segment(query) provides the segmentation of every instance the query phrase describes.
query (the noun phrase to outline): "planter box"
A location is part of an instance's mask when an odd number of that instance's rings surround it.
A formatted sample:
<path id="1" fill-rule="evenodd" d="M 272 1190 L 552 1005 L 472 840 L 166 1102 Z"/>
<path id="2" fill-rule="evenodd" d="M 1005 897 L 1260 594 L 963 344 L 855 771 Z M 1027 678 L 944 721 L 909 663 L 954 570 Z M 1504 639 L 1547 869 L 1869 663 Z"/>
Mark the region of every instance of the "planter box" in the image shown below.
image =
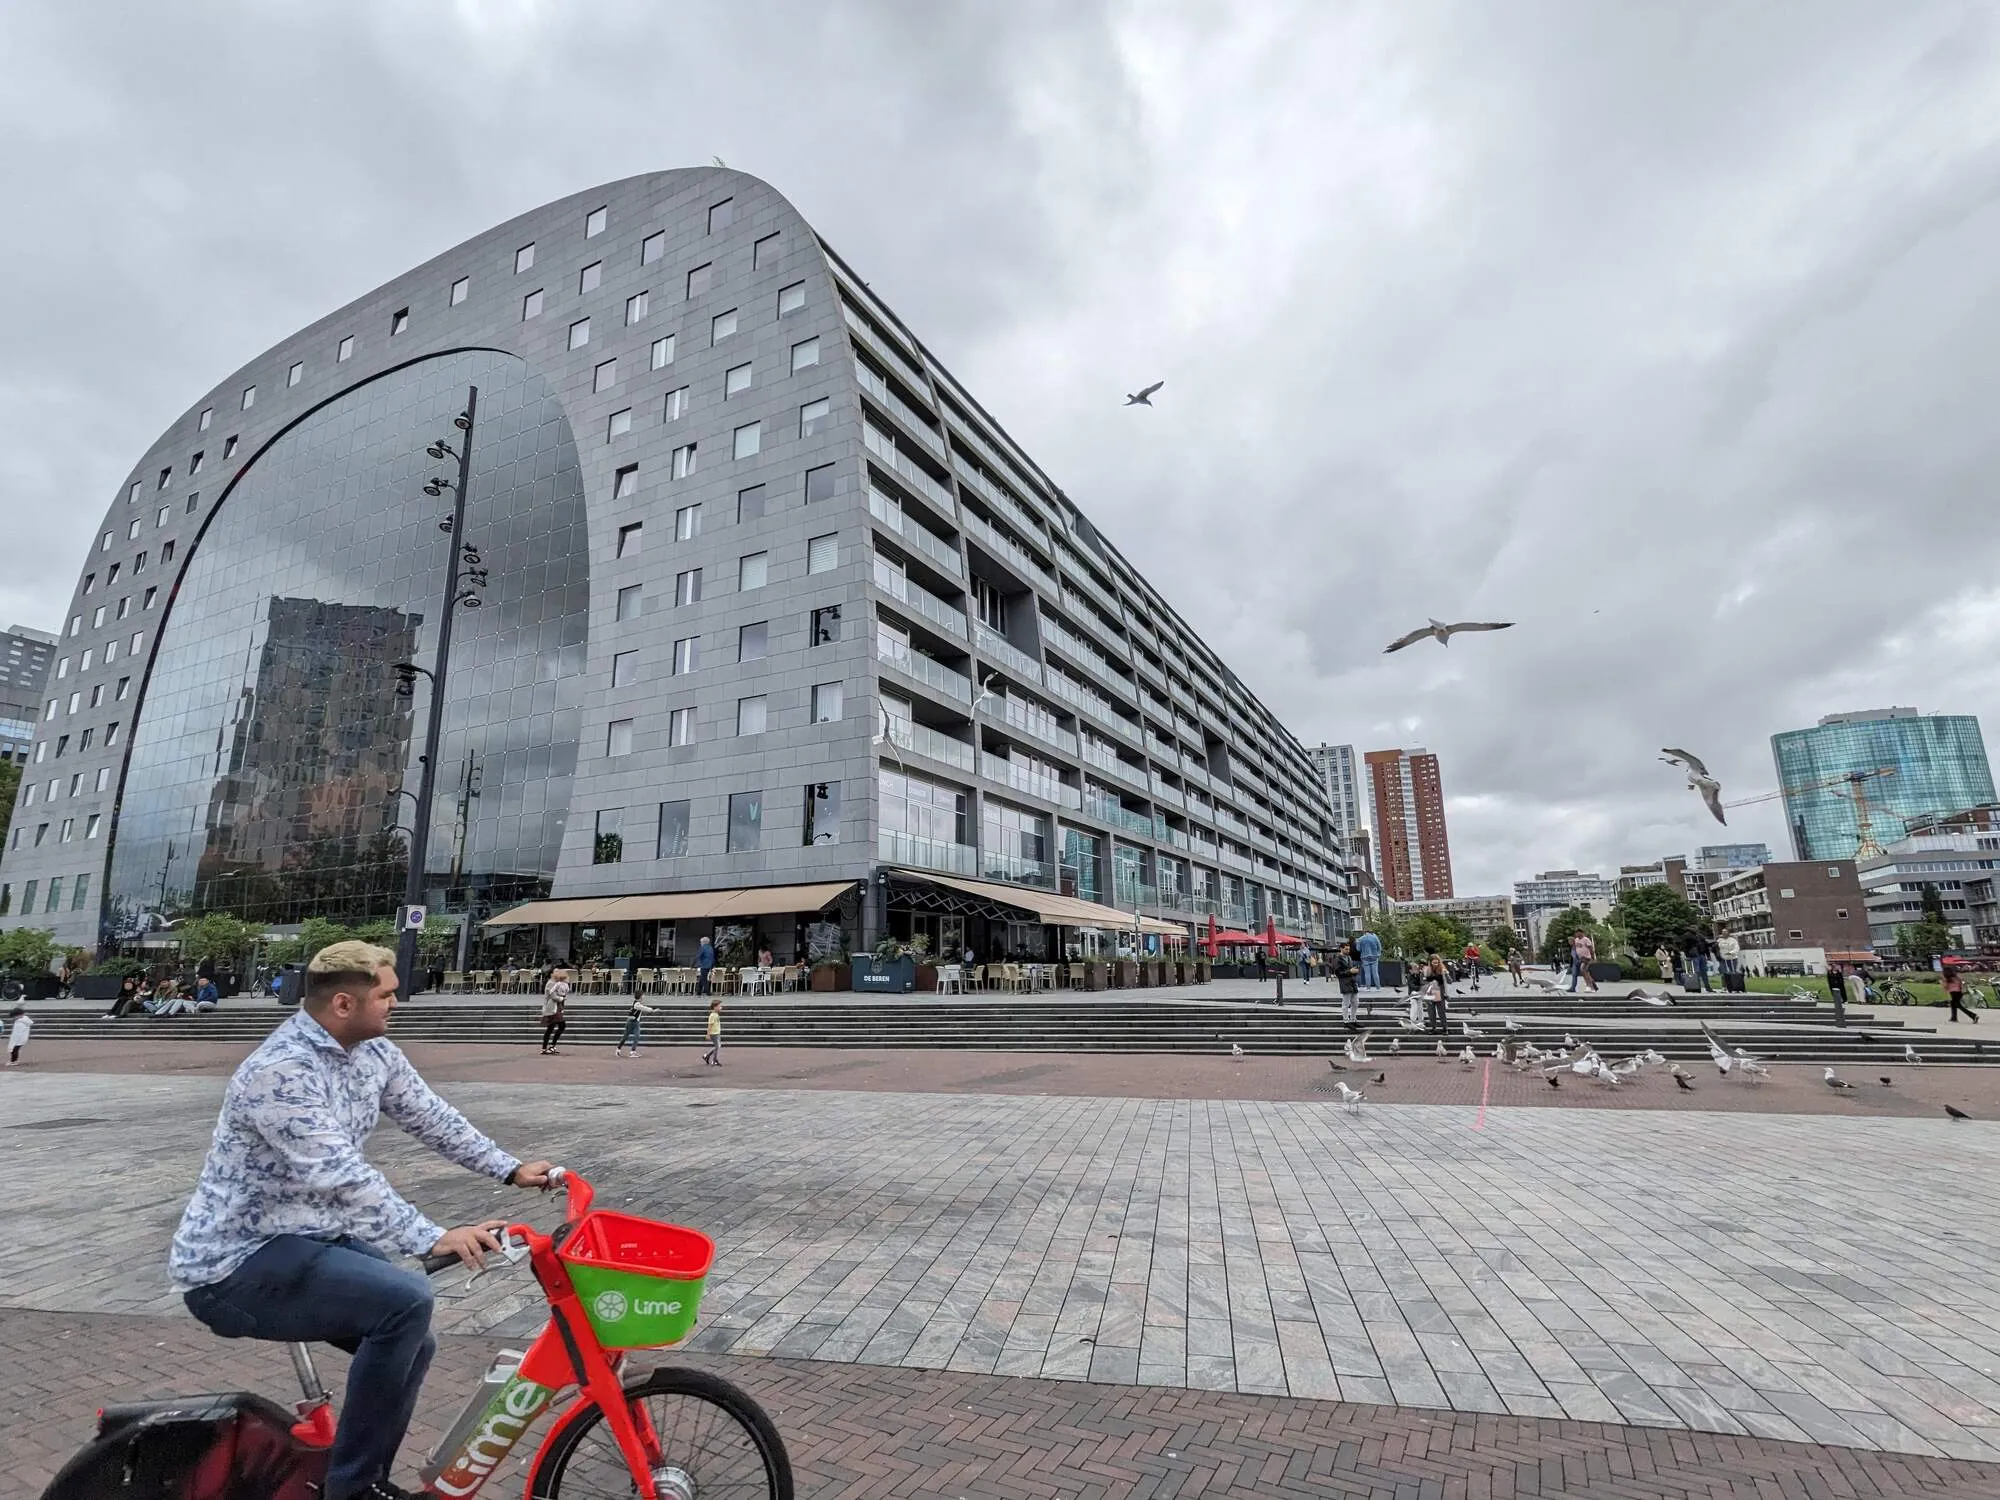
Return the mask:
<path id="1" fill-rule="evenodd" d="M 937 988 L 938 971 L 936 965 L 926 963 L 915 966 L 915 989 L 920 992 L 935 992 Z"/>
<path id="2" fill-rule="evenodd" d="M 906 956 L 893 960 L 881 960 L 869 955 L 850 955 L 851 991 L 871 993 L 911 993 L 915 988 L 917 967 L 914 958 Z"/>
<path id="3" fill-rule="evenodd" d="M 837 964 L 829 966 L 817 967 L 809 971 L 808 987 L 811 991 L 824 992 L 846 991 L 852 982 L 850 965 Z"/>
<path id="4" fill-rule="evenodd" d="M 1107 988 L 1109 983 L 1109 965 L 1102 961 L 1093 961 L 1084 963 L 1084 988 L 1089 991 L 1101 991 Z"/>

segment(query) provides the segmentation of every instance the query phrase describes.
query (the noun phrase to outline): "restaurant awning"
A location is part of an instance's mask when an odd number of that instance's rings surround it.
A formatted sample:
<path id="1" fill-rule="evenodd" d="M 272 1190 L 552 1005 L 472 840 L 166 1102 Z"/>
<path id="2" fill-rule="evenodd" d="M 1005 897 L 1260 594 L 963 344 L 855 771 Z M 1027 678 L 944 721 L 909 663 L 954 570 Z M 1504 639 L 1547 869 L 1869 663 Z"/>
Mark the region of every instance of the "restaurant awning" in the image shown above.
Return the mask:
<path id="1" fill-rule="evenodd" d="M 916 870 L 896 869 L 894 874 L 945 886 L 998 904 L 1019 907 L 1054 925 L 1131 931 L 1135 924 L 1134 915 L 1109 906 L 1037 889 L 999 882 L 981 881 Z M 1182 925 L 1140 916 L 1136 922 L 1141 933 L 1186 936 Z"/>
<path id="2" fill-rule="evenodd" d="M 617 897 L 571 898 L 530 902 L 487 920 L 483 926 L 492 927 L 559 923 L 601 923 L 621 921 L 660 921 L 747 916 L 819 911 L 855 886 L 855 880 L 822 883 L 686 892 L 673 892 Z"/>
<path id="3" fill-rule="evenodd" d="M 531 901 L 486 920 L 482 925 L 488 927 L 580 922 L 593 920 L 592 913 L 599 909 L 615 905 L 617 898 L 593 897 Z"/>

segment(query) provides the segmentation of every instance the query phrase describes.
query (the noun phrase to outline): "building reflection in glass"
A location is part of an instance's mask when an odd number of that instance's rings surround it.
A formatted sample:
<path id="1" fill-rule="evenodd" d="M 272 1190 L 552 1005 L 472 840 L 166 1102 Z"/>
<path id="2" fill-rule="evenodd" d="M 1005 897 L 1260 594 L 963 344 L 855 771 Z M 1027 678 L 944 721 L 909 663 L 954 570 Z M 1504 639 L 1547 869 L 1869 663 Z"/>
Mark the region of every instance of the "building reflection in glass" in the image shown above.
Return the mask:
<path id="1" fill-rule="evenodd" d="M 396 696 L 395 661 L 431 662 L 449 538 L 436 525 L 450 504 L 421 493 L 436 465 L 422 449 L 449 428 L 470 383 L 481 387 L 467 533 L 490 569 L 484 608 L 459 614 L 448 686 L 429 871 L 447 909 L 481 909 L 546 892 L 560 846 L 576 755 L 587 620 L 587 546 L 580 470 L 570 428 L 546 382 L 513 356 L 472 351 L 423 361 L 354 389 L 306 418 L 253 462 L 204 534 L 171 603 L 133 737 L 113 849 L 108 920 L 127 928 L 142 911 L 224 910 L 271 924 L 321 916 L 347 921 L 391 914 L 401 898 L 428 683 L 420 677 L 414 700 Z"/>

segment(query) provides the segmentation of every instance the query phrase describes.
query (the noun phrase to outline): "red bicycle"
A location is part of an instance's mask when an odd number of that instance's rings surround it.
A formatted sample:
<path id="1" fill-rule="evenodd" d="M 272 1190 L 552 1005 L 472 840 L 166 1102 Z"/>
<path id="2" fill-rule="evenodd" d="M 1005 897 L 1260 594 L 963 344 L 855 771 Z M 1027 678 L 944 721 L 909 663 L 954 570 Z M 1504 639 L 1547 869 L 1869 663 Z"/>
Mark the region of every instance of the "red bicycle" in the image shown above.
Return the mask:
<path id="1" fill-rule="evenodd" d="M 714 1244 L 697 1231 L 591 1207 L 594 1189 L 576 1172 L 559 1170 L 551 1180 L 568 1194 L 566 1220 L 552 1235 L 515 1223 L 505 1231 L 504 1264 L 528 1260 L 549 1304 L 550 1320 L 526 1352 L 504 1351 L 494 1362 L 421 1473 L 428 1493 L 446 1500 L 474 1497 L 506 1462 L 527 1432 L 567 1394 L 528 1470 L 527 1500 L 793 1500 L 792 1471 L 781 1435 L 757 1401 L 730 1382 L 702 1371 L 668 1366 L 627 1374 L 627 1351 L 677 1345 L 692 1331 Z M 255 1393 L 237 1392 L 108 1406 L 100 1412 L 97 1436 L 69 1461 L 44 1492 L 42 1500 L 318 1500 L 336 1427 L 333 1405 L 304 1343 L 289 1346 L 304 1395 L 293 1413 Z M 432 1274 L 461 1263 L 446 1255 L 423 1262 Z"/>

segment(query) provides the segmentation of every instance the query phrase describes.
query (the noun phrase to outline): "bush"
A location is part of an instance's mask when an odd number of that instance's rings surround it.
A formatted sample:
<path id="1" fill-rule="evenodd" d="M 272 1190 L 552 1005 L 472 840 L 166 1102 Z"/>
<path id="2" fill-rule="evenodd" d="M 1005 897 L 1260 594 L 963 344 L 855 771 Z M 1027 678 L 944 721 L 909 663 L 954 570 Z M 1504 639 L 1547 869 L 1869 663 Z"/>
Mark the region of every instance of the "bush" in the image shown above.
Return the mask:
<path id="1" fill-rule="evenodd" d="M 84 972 L 95 975 L 113 975 L 121 978 L 129 976 L 144 976 L 147 966 L 140 960 L 126 955 L 112 955 L 92 962 Z"/>
<path id="2" fill-rule="evenodd" d="M 0 972 L 19 979 L 38 978 L 53 973 L 52 966 L 61 950 L 54 940 L 52 929 L 18 928 L 0 935 Z"/>
<path id="3" fill-rule="evenodd" d="M 1644 981 L 1658 981 L 1662 979 L 1657 961 L 1649 958 L 1636 958 L 1625 963 L 1626 977 Z"/>

